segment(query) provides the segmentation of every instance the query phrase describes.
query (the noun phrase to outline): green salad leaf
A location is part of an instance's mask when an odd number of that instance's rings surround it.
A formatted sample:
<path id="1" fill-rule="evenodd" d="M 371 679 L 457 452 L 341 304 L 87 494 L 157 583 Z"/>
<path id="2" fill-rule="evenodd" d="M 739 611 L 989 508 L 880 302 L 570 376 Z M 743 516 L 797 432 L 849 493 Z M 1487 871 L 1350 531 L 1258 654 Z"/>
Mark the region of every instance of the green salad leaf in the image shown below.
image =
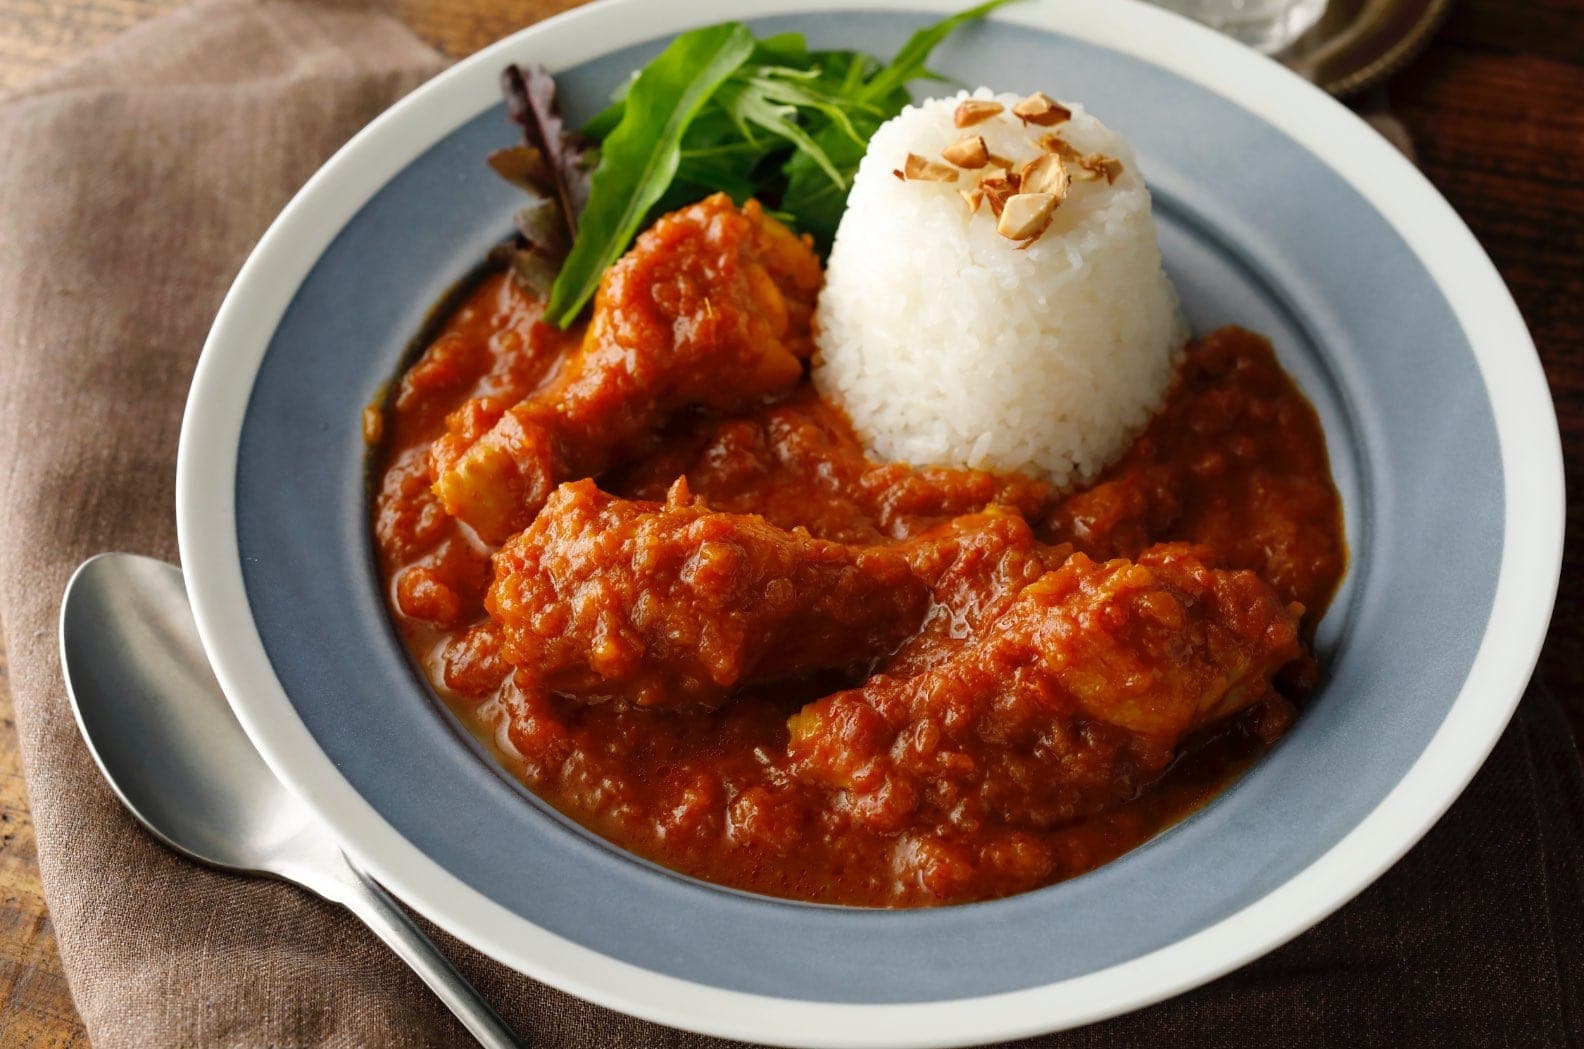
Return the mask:
<path id="1" fill-rule="evenodd" d="M 618 89 L 609 106 L 586 124 L 582 132 L 602 145 L 570 253 L 551 290 L 545 316 L 564 328 L 576 320 L 592 297 L 603 272 L 622 254 L 650 218 L 717 192 L 726 192 L 740 203 L 752 196 L 796 229 L 811 235 L 821 254 L 829 250 L 858 166 L 874 131 L 909 102 L 908 83 L 939 78 L 926 65 L 935 48 L 955 31 L 1013 0 L 989 0 L 916 32 L 888 64 L 858 51 L 810 50 L 802 34 L 786 32 L 759 40 L 742 24 L 727 23 L 686 32 Z"/>

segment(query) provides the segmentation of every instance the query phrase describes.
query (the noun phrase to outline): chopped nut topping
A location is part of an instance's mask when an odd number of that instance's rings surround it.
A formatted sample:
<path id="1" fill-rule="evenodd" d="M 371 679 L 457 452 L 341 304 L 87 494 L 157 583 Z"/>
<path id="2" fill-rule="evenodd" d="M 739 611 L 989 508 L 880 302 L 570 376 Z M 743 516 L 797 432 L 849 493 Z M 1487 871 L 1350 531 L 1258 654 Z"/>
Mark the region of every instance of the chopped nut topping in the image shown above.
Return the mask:
<path id="1" fill-rule="evenodd" d="M 1121 174 L 1123 167 L 1119 160 L 1099 154 L 1090 154 L 1079 157 L 1076 161 L 1076 167 L 1071 173 L 1076 181 L 1096 181 L 1103 178 L 1110 184 Z"/>
<path id="2" fill-rule="evenodd" d="M 1025 123 L 1048 127 L 1057 125 L 1071 119 L 1072 112 L 1042 92 L 1036 92 L 1014 105 L 1012 112 Z"/>
<path id="3" fill-rule="evenodd" d="M 957 106 L 954 115 L 955 127 L 964 128 L 972 126 L 1003 112 L 1004 108 L 1000 102 L 978 99 L 966 99 Z"/>
<path id="4" fill-rule="evenodd" d="M 1097 153 L 1084 154 L 1057 132 L 1029 133 L 1028 145 L 1038 147 L 1039 153 L 1021 162 L 990 152 L 983 134 L 964 134 L 940 152 L 942 163 L 908 152 L 903 167 L 892 172 L 900 180 L 953 184 L 971 216 L 988 203 L 1000 235 L 1016 242 L 1018 250 L 1028 249 L 1049 227 L 1055 212 L 1070 195 L 1074 182 L 1104 179 L 1111 184 L 1124 172 L 1120 160 Z M 1073 112 L 1043 93 L 1034 93 L 1010 108 L 1026 125 L 1053 127 L 1071 119 Z M 957 128 L 972 126 L 1005 111 L 1002 103 L 970 98 L 959 104 L 953 118 Z M 959 176 L 967 170 L 966 181 Z"/>
<path id="5" fill-rule="evenodd" d="M 1115 158 L 1097 154 L 1092 154 L 1084 158 L 1083 164 L 1085 168 L 1105 177 L 1108 184 L 1113 184 L 1123 171 L 1123 164 Z"/>
<path id="6" fill-rule="evenodd" d="M 980 180 L 979 187 L 985 199 L 990 205 L 993 213 L 998 219 L 1002 214 L 1006 202 L 1018 192 L 1019 182 L 1017 175 L 1006 172 L 997 172 Z"/>
<path id="7" fill-rule="evenodd" d="M 1058 202 L 1054 195 L 1047 193 L 1018 193 L 1007 199 L 998 219 L 997 232 L 1011 240 L 1030 240 L 1039 236 L 1049 224 Z"/>
<path id="8" fill-rule="evenodd" d="M 906 180 L 952 183 L 957 182 L 957 172 L 951 166 L 932 161 L 913 153 L 908 153 L 903 167 L 903 176 Z"/>
<path id="9" fill-rule="evenodd" d="M 1049 193 L 1055 198 L 1058 204 L 1065 198 L 1072 180 L 1061 157 L 1047 153 L 1038 156 L 1026 165 L 1021 173 L 1020 190 L 1026 193 Z"/>
<path id="10" fill-rule="evenodd" d="M 1039 146 L 1047 152 L 1069 161 L 1078 162 L 1082 160 L 1082 155 L 1064 139 L 1055 133 L 1047 133 L 1040 138 Z"/>
<path id="11" fill-rule="evenodd" d="M 1108 183 L 1114 183 L 1123 171 L 1123 165 L 1119 160 L 1100 154 L 1081 154 L 1069 143 L 1056 134 L 1050 133 L 1041 137 L 1038 145 L 1048 153 L 1059 157 L 1076 167 L 1070 173 L 1074 179 L 1081 181 L 1093 181 L 1104 177 Z"/>
<path id="12" fill-rule="evenodd" d="M 956 166 L 967 169 L 976 169 L 984 167 L 990 158 L 983 136 L 971 135 L 962 137 L 942 151 L 942 157 Z"/>

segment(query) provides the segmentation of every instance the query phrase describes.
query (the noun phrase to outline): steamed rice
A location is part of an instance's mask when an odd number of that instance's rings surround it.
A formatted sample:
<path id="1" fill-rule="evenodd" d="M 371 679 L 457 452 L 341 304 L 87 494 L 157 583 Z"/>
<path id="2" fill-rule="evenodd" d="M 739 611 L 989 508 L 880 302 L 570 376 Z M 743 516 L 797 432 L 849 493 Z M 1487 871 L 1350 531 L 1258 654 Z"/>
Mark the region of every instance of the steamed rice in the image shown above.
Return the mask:
<path id="1" fill-rule="evenodd" d="M 967 93 L 910 106 L 876 132 L 856 177 L 832 251 L 816 320 L 818 347 L 813 378 L 823 396 L 841 405 L 872 450 L 890 460 L 1027 472 L 1062 486 L 1092 478 L 1125 448 L 1161 402 L 1186 335 L 1175 294 L 1162 268 L 1148 192 L 1126 142 L 1074 103 L 1070 120 L 1053 130 L 1081 152 L 1104 154 L 1123 162 L 1117 181 L 1075 181 L 1047 231 L 1024 249 L 1000 234 L 987 204 L 971 214 L 956 185 L 901 180 L 893 174 L 910 152 L 932 160 L 964 134 L 983 134 L 990 151 L 1020 162 L 1038 155 L 1037 137 L 1048 129 L 1025 126 L 1009 112 L 1020 98 L 979 89 L 971 97 L 1001 101 L 1008 111 L 964 131 L 954 126 L 953 112 Z"/>

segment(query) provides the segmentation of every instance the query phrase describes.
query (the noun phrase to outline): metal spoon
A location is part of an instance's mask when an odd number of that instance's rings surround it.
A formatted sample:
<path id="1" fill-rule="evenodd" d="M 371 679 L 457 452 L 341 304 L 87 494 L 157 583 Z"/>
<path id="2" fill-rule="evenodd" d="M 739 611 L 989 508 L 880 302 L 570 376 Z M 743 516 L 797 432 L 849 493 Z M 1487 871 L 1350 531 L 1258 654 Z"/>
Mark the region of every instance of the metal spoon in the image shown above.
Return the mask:
<path id="1" fill-rule="evenodd" d="M 325 827 L 271 772 L 237 721 L 209 667 L 197 633 L 179 568 L 150 558 L 114 553 L 97 556 L 81 565 L 65 589 L 60 625 L 62 663 L 76 719 L 89 750 L 113 790 L 136 818 L 162 842 L 187 857 L 233 872 L 269 875 L 294 883 L 350 910 L 418 974 L 482 1044 L 492 1049 L 524 1045 L 389 895 L 350 862 Z"/>

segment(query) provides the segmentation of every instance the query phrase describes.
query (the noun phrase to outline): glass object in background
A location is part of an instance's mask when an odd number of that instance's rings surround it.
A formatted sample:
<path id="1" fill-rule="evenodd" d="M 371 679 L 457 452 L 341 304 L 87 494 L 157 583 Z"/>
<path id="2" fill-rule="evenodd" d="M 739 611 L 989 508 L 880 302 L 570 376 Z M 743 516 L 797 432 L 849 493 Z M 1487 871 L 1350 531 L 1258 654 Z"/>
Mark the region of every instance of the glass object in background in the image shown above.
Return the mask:
<path id="1" fill-rule="evenodd" d="M 1265 53 L 1273 53 L 1285 48 L 1315 24 L 1327 8 L 1327 0 L 1155 0 L 1159 5 L 1191 17 Z"/>

